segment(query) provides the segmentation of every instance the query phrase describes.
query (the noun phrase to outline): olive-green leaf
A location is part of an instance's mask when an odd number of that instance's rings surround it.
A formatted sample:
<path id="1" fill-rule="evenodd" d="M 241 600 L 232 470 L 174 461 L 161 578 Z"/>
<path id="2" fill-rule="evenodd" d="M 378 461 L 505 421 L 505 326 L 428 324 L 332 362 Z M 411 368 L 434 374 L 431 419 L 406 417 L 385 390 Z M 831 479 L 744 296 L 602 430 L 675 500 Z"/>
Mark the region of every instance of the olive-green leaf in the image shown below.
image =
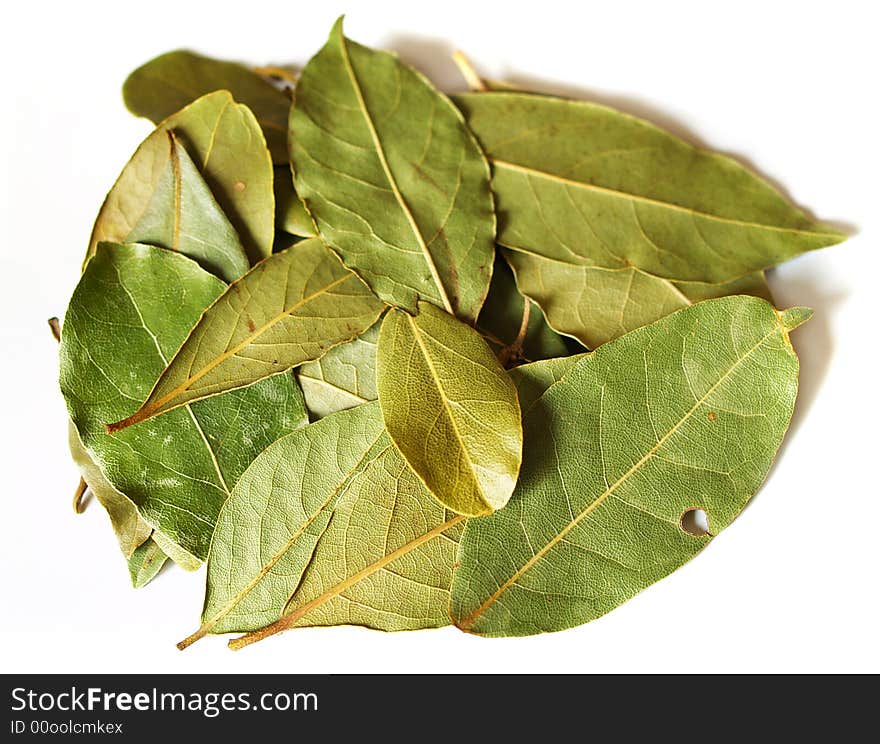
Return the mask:
<path id="1" fill-rule="evenodd" d="M 375 370 L 376 362 L 376 349 L 379 332 L 378 322 L 355 339 L 332 349 L 319 359 L 301 366 L 296 373 L 312 420 L 316 420 L 335 412 L 347 409 L 378 398 Z"/>
<path id="2" fill-rule="evenodd" d="M 675 283 L 633 269 L 607 269 L 574 265 L 511 249 L 502 249 L 514 271 L 519 290 L 542 308 L 550 326 L 560 332 L 572 335 L 589 348 L 595 348 L 634 329 L 648 324 L 697 301 L 736 294 L 747 294 L 769 299 L 770 291 L 762 272 L 757 272 L 724 284 Z"/>
<path id="3" fill-rule="evenodd" d="M 450 608 L 456 625 L 481 636 L 524 635 L 573 627 L 602 615 L 687 562 L 734 519 L 763 482 L 789 423 L 797 389 L 798 361 L 788 339 L 789 331 L 810 316 L 804 307 L 777 313 L 764 299 L 738 296 L 702 302 L 616 340 L 579 359 L 563 377 L 532 403 L 524 419 L 524 461 L 517 489 L 507 508 L 485 518 L 469 521 L 462 539 Z M 711 535 L 695 536 L 682 529 L 682 516 L 695 507 L 707 512 Z"/>
<path id="4" fill-rule="evenodd" d="M 355 625 L 386 631 L 398 631 L 440 627 L 450 624 L 448 611 L 452 574 L 464 517 L 451 512 L 432 499 L 417 476 L 410 469 L 386 436 L 379 452 L 364 462 L 362 473 L 340 497 L 326 530 L 322 533 L 300 583 L 283 607 L 282 616 L 271 624 L 228 642 L 235 650 L 293 627 Z"/>
<path id="5" fill-rule="evenodd" d="M 116 490 L 84 447 L 74 423 L 70 420 L 68 428 L 69 447 L 74 462 L 78 467 L 82 477 L 95 498 L 107 512 L 124 557 L 129 560 L 137 548 L 149 539 L 152 529 L 140 516 L 135 505 L 128 497 Z"/>
<path id="6" fill-rule="evenodd" d="M 158 124 L 199 97 L 218 90 L 226 90 L 253 112 L 263 132 L 274 162 L 287 164 L 287 126 L 290 104 L 290 96 L 250 69 L 238 63 L 213 59 L 185 50 L 178 50 L 163 54 L 149 61 L 130 74 L 123 86 L 123 98 L 128 109 L 136 115 L 145 117 Z"/>
<path id="7" fill-rule="evenodd" d="M 155 190 L 165 176 L 171 154 L 166 131 L 172 131 L 187 150 L 220 206 L 238 234 L 252 263 L 272 253 L 275 214 L 272 164 L 259 126 L 249 108 L 235 102 L 227 91 L 217 91 L 200 98 L 162 122 L 140 145 L 108 194 L 93 227 L 86 260 L 93 255 L 99 242 L 125 242 L 149 206 Z"/>
<path id="8" fill-rule="evenodd" d="M 206 306 L 223 292 L 225 285 L 188 258 L 164 249 L 140 245 L 101 245 L 88 264 L 70 302 L 62 331 L 60 384 L 70 415 L 85 449 L 115 489 L 136 505 L 139 514 L 155 531 L 156 543 L 176 561 L 192 566 L 206 556 L 217 513 L 241 473 L 269 443 L 307 423 L 302 396 L 292 375 L 280 376 L 215 400 L 204 401 L 111 437 L 105 433 L 104 422 L 126 416 L 138 405 Z M 179 545 L 177 555 L 167 543 Z M 160 543 L 160 532 L 169 540 Z"/>
<path id="9" fill-rule="evenodd" d="M 192 160 L 170 130 L 168 134 L 170 155 L 165 172 L 155 187 L 149 204 L 132 231 L 126 238 L 126 242 L 149 244 L 180 252 L 196 261 L 204 268 L 228 283 L 237 279 L 249 269 L 248 258 L 234 229 L 217 203 Z"/>
<path id="10" fill-rule="evenodd" d="M 346 269 L 319 239 L 310 238 L 264 260 L 226 290 L 205 312 L 169 363 L 140 407 L 123 420 L 108 425 L 108 431 L 114 432 L 192 402 L 247 386 L 319 357 L 332 346 L 353 339 L 376 321 L 384 307 L 356 275 Z"/>
<path id="11" fill-rule="evenodd" d="M 308 62 L 301 75 L 290 120 L 290 144 L 296 191 L 306 204 L 322 236 L 386 303 L 415 311 L 418 299 L 428 300 L 467 321 L 475 321 L 489 288 L 494 250 L 495 220 L 487 162 L 456 108 L 422 76 L 389 53 L 372 50 L 345 39 L 340 18 L 323 49 Z"/>
<path id="12" fill-rule="evenodd" d="M 509 363 L 519 363 L 566 356 L 580 346 L 576 341 L 561 336 L 548 325 L 540 308 L 536 303 L 526 300 L 518 290 L 510 268 L 499 256 L 496 260 L 488 296 L 478 319 L 476 327 L 492 345 L 497 347 Z"/>
<path id="13" fill-rule="evenodd" d="M 726 156 L 699 150 L 646 122 L 596 104 L 527 93 L 470 93 L 455 98 L 493 166 L 493 186 L 500 218 L 498 240 L 513 263 L 521 291 L 541 304 L 555 330 L 584 339 L 586 326 L 610 324 L 606 318 L 592 319 L 594 306 L 646 317 L 651 314 L 633 307 L 681 307 L 682 283 L 723 284 L 738 280 L 807 251 L 840 242 L 846 236 L 808 218 L 766 182 Z M 563 312 L 565 323 L 554 322 L 553 313 L 532 293 L 543 278 L 553 282 L 543 294 L 562 306 L 557 289 L 584 296 L 578 328 L 569 328 L 576 311 Z M 599 330 L 595 335 L 604 339 L 614 336 Z"/>
<path id="14" fill-rule="evenodd" d="M 288 599 L 298 586 L 320 536 L 326 530 L 337 501 L 353 480 L 362 477 L 365 463 L 387 445 L 378 405 L 374 403 L 330 416 L 278 440 L 259 455 L 242 477 L 221 511 L 209 555 L 205 602 L 200 629 L 179 646 L 186 647 L 206 634 L 253 630 L 279 619 Z"/>
<path id="15" fill-rule="evenodd" d="M 276 209 L 276 228 L 285 232 L 300 237 L 313 237 L 318 234 L 311 216 L 294 190 L 291 172 L 289 166 L 275 166 L 274 185 Z"/>
<path id="16" fill-rule="evenodd" d="M 359 624 L 391 630 L 447 625 L 448 592 L 458 533 L 452 528 L 460 521 L 434 502 L 400 457 L 385 432 L 378 404 L 374 402 L 335 413 L 271 445 L 247 470 L 221 512 L 209 555 L 205 606 L 200 629 L 178 645 L 183 649 L 208 633 L 256 630 L 281 619 L 293 606 L 322 597 L 312 608 L 316 614 L 296 619 L 301 624 Z M 349 584 L 325 595 L 326 591 L 347 580 Z M 456 521 L 436 530 L 448 520 Z"/>
<path id="17" fill-rule="evenodd" d="M 151 537 L 135 550 L 128 562 L 129 574 L 134 588 L 142 588 L 155 578 L 165 563 L 168 557 Z"/>
<path id="18" fill-rule="evenodd" d="M 519 406 L 514 385 L 482 337 L 475 330 L 430 303 L 420 302 L 417 317 L 398 310 L 390 311 L 381 325 L 377 353 L 377 387 L 386 429 L 403 456 L 441 504 L 458 513 L 473 516 L 489 513 L 506 505 L 516 483 L 522 455 L 522 431 Z"/>
<path id="19" fill-rule="evenodd" d="M 580 353 L 575 355 L 542 360 L 522 365 L 510 371 L 510 375 L 516 387 L 523 418 L 525 419 L 534 404 L 552 384 L 561 380 L 587 353 Z"/>

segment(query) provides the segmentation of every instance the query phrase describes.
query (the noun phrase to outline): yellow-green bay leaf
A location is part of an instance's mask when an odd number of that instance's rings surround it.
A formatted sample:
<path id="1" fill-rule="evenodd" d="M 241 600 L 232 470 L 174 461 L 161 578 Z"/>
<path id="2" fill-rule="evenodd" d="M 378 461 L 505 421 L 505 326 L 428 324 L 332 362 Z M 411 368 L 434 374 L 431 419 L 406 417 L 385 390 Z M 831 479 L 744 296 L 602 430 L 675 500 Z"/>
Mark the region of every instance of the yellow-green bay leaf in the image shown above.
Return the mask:
<path id="1" fill-rule="evenodd" d="M 798 361 L 787 335 L 810 315 L 803 307 L 779 313 L 763 299 L 736 296 L 702 302 L 626 335 L 577 360 L 556 382 L 540 366 L 536 377 L 528 364 L 513 374 L 533 377 L 533 385 L 542 374 L 550 387 L 532 402 L 524 418 L 524 460 L 517 489 L 506 509 L 468 524 L 463 535 L 450 608 L 456 625 L 480 636 L 523 635 L 569 628 L 601 616 L 688 561 L 735 518 L 763 482 L 787 428 L 797 392 Z M 710 534 L 695 535 L 685 531 L 682 520 L 692 508 L 706 511 Z"/>
<path id="2" fill-rule="evenodd" d="M 142 519 L 155 530 L 154 538 L 166 554 L 190 567 L 206 556 L 217 513 L 242 472 L 268 444 L 308 422 L 301 394 L 292 375 L 278 376 L 216 400 L 204 401 L 111 437 L 105 431 L 104 422 L 125 416 L 139 404 L 202 312 L 226 288 L 222 282 L 183 255 L 151 246 L 101 244 L 88 264 L 70 302 L 62 331 L 60 385 L 82 445 L 114 489 L 135 504 Z M 159 543 L 160 533 L 169 540 Z"/>
<path id="3" fill-rule="evenodd" d="M 474 329 L 428 302 L 420 302 L 417 317 L 399 310 L 389 311 L 381 326 L 377 354 L 377 390 L 387 431 L 402 455 L 440 503 L 458 513 L 470 516 L 487 514 L 506 505 L 516 483 L 522 454 L 522 433 L 519 404 L 513 383 L 483 338 Z"/>
<path id="4" fill-rule="evenodd" d="M 254 71 L 238 63 L 214 59 L 185 50 L 178 50 L 163 54 L 149 61 L 131 73 L 123 84 L 123 99 L 131 113 L 148 118 L 158 124 L 201 96 L 220 90 L 229 91 L 236 100 L 246 105 L 254 114 L 263 132 L 274 161 L 281 164 L 287 163 L 287 123 L 290 105 L 289 94 L 273 85 Z"/>
<path id="5" fill-rule="evenodd" d="M 343 37 L 341 20 L 336 23 L 324 48 L 308 62 L 300 77 L 290 120 L 290 144 L 296 190 L 310 211 L 322 236 L 386 303 L 415 311 L 418 299 L 427 300 L 468 321 L 475 321 L 488 290 L 494 252 L 495 217 L 486 160 L 456 108 L 421 75 L 389 53 L 370 50 Z"/>
<path id="6" fill-rule="evenodd" d="M 319 357 L 331 347 L 356 337 L 376 321 L 384 307 L 357 276 L 345 268 L 320 239 L 308 239 L 264 260 L 226 290 L 203 314 L 141 405 L 122 420 L 108 426 L 108 430 L 117 431 L 189 403 L 247 386 Z"/>
<path id="7" fill-rule="evenodd" d="M 171 155 L 167 132 L 171 131 L 184 146 L 227 217 L 234 227 L 252 263 L 270 255 L 274 238 L 274 221 L 273 168 L 259 125 L 247 107 L 234 101 L 228 91 L 218 91 L 203 96 L 163 121 L 140 145 L 106 197 L 93 228 L 86 259 L 93 255 L 99 242 L 125 242 L 149 206 L 154 192 L 166 173 Z"/>

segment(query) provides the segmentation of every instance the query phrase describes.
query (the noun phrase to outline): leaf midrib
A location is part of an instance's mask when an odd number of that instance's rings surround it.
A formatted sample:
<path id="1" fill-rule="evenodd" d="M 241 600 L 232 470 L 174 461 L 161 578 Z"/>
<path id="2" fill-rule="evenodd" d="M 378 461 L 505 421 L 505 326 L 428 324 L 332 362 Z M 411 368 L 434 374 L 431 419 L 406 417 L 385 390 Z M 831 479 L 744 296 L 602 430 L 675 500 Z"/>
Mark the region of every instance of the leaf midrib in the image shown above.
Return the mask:
<path id="1" fill-rule="evenodd" d="M 640 460 L 633 465 L 616 481 L 591 502 L 570 522 L 527 561 L 486 600 L 474 611 L 456 624 L 461 629 L 468 630 L 481 615 L 527 572 L 542 559 L 579 524 L 581 520 L 597 508 L 659 451 L 678 430 L 741 365 L 774 334 L 781 332 L 778 326 L 765 335 L 733 364 L 694 404 L 676 424 L 669 429 L 649 450 Z"/>
<path id="2" fill-rule="evenodd" d="M 349 56 L 345 36 L 339 28 L 339 41 L 341 56 L 369 132 L 383 171 L 395 197 L 418 243 L 433 280 L 437 288 L 444 307 L 450 314 L 454 314 L 454 310 L 427 244 L 403 195 L 391 170 L 372 117 L 366 105 L 362 90 Z"/>
<path id="3" fill-rule="evenodd" d="M 189 389 L 191 385 L 203 377 L 220 364 L 233 356 L 248 346 L 261 335 L 306 304 L 325 294 L 344 282 L 354 278 L 352 274 L 347 274 L 326 285 L 316 292 L 301 299 L 278 314 L 247 336 L 240 343 L 216 357 L 194 374 L 188 377 L 179 385 L 171 391 L 160 398 L 152 405 L 145 409 L 142 420 L 148 418 L 176 397 Z"/>
<path id="4" fill-rule="evenodd" d="M 475 467 L 461 433 L 451 407 L 442 382 L 430 354 L 421 337 L 421 333 L 413 317 L 406 313 L 403 313 L 412 330 L 413 335 L 427 365 L 431 376 L 439 392 L 443 408 L 451 424 L 454 434 L 467 465 L 477 491 L 483 503 L 491 510 L 491 506 L 483 494 L 475 471 Z"/>

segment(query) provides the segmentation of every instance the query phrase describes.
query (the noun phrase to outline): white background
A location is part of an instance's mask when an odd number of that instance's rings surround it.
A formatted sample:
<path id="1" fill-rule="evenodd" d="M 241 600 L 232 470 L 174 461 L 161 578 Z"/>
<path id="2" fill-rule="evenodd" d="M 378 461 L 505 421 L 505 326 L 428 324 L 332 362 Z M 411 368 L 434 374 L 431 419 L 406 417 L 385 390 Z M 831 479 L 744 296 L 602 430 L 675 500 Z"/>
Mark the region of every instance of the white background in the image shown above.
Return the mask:
<path id="1" fill-rule="evenodd" d="M 2 587 L 0 671 L 313 672 L 880 671 L 878 575 L 878 281 L 880 277 L 880 159 L 878 155 L 877 25 L 869 3 L 677 2 L 355 2 L 117 2 L 111 4 L 8 2 L 3 10 L 0 228 L 2 275 L 0 286 L 0 539 Z M 133 591 L 106 517 L 96 505 L 75 517 L 69 503 L 78 475 L 67 453 L 65 409 L 57 387 L 57 349 L 45 323 L 49 315 L 62 315 L 79 273 L 92 222 L 106 190 L 151 125 L 126 113 L 119 92 L 126 73 L 158 53 L 179 47 L 250 62 L 302 63 L 321 46 L 337 13 L 347 12 L 346 32 L 355 40 L 396 50 L 448 90 L 464 87 L 447 57 L 454 48 L 466 50 L 484 74 L 604 102 L 653 120 L 693 142 L 734 154 L 779 185 L 796 203 L 854 232 L 848 243 L 797 259 L 771 275 L 779 305 L 810 304 L 816 316 L 793 336 L 803 364 L 800 398 L 791 431 L 766 486 L 738 520 L 693 562 L 612 613 L 581 628 L 534 638 L 485 640 L 451 629 L 389 635 L 353 628 L 299 630 L 233 654 L 219 637 L 207 638 L 182 654 L 173 645 L 198 625 L 204 575 L 168 569 L 147 589 Z"/>

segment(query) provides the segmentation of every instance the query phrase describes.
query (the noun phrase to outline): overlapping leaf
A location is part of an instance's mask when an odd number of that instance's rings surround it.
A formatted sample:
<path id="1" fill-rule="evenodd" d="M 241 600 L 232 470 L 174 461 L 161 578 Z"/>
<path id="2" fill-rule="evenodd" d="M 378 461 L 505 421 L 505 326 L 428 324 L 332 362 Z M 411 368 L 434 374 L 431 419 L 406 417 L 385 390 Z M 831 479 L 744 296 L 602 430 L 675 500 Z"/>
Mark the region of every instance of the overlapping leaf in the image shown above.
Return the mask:
<path id="1" fill-rule="evenodd" d="M 237 279 L 249 269 L 248 258 L 236 232 L 217 203 L 192 160 L 173 134 L 168 131 L 170 156 L 164 173 L 156 185 L 145 211 L 126 238 L 126 242 L 143 243 L 178 251 L 197 261 L 202 267 L 227 282 Z"/>
<path id="2" fill-rule="evenodd" d="M 123 95 L 126 106 L 134 114 L 146 117 L 158 124 L 200 97 L 218 90 L 228 90 L 236 100 L 246 105 L 254 114 L 263 132 L 275 163 L 287 164 L 287 123 L 290 105 L 290 95 L 269 82 L 257 73 L 240 64 L 205 57 L 186 50 L 176 50 L 156 57 L 132 72 L 123 84 Z"/>
<path id="3" fill-rule="evenodd" d="M 108 430 L 116 431 L 195 401 L 247 386 L 319 357 L 332 346 L 354 338 L 375 322 L 384 307 L 357 277 L 346 269 L 319 239 L 312 239 L 301 242 L 263 261 L 238 281 L 230 285 L 202 316 L 172 359 L 141 406 L 127 418 L 108 426 Z"/>
<path id="4" fill-rule="evenodd" d="M 798 363 L 787 334 L 811 314 L 801 307 L 779 313 L 763 300 L 741 296 L 702 302 L 608 344 L 582 358 L 532 405 L 525 418 L 525 458 L 517 490 L 506 509 L 466 525 L 453 586 L 452 615 L 459 628 L 482 635 L 523 635 L 572 627 L 600 616 L 689 560 L 734 519 L 762 483 L 789 423 L 797 388 Z M 682 515 L 696 507 L 707 513 L 711 534 L 697 537 L 681 528 Z M 530 375 L 528 366 L 517 374 Z"/>
<path id="5" fill-rule="evenodd" d="M 459 520 L 435 503 L 398 455 L 384 430 L 377 402 L 333 414 L 275 443 L 252 463 L 222 510 L 209 556 L 206 598 L 201 629 L 180 644 L 182 649 L 207 633 L 255 630 L 286 616 L 299 624 L 361 624 L 390 630 L 447 624 L 448 591 L 458 532 L 453 529 Z M 310 602 L 308 613 L 297 609 L 297 618 L 287 614 Z"/>
<path id="6" fill-rule="evenodd" d="M 335 412 L 347 409 L 378 398 L 375 373 L 376 361 L 376 349 L 380 325 L 375 325 L 353 340 L 332 349 L 316 361 L 302 365 L 296 372 L 311 418 L 316 420 Z"/>
<path id="7" fill-rule="evenodd" d="M 180 254 L 144 245 L 101 245 L 88 265 L 73 296 L 64 322 L 61 349 L 61 388 L 83 446 L 114 488 L 135 504 L 143 520 L 156 530 L 154 540 L 177 561 L 167 543 L 158 542 L 160 534 L 191 556 L 190 565 L 205 557 L 217 512 L 236 481 L 253 458 L 275 439 L 307 423 L 302 396 L 291 375 L 275 377 L 251 388 L 185 408 L 137 428 L 108 437 L 103 422 L 128 415 L 138 405 L 204 308 L 223 292 L 223 283 Z"/>
<path id="8" fill-rule="evenodd" d="M 417 317 L 398 310 L 390 311 L 382 323 L 377 352 L 377 388 L 387 432 L 408 463 L 442 504 L 456 512 L 470 516 L 489 513 L 506 505 L 516 483 L 522 455 L 522 436 L 519 405 L 513 383 L 481 336 L 474 330 L 428 302 L 421 302 Z"/>
<path id="9" fill-rule="evenodd" d="M 149 206 L 155 190 L 166 174 L 171 156 L 167 132 L 171 130 L 187 150 L 226 216 L 235 228 L 251 261 L 255 262 L 271 253 L 274 234 L 273 168 L 259 125 L 248 108 L 235 102 L 227 91 L 219 91 L 204 96 L 168 118 L 140 145 L 108 194 L 95 222 L 86 259 L 93 255 L 99 242 L 124 242 Z"/>
<path id="10" fill-rule="evenodd" d="M 521 289 L 542 305 L 552 326 L 593 346 L 635 326 L 686 304 L 689 283 L 719 285 L 738 280 L 807 251 L 840 242 L 844 235 L 814 222 L 790 204 L 774 188 L 729 158 L 697 149 L 640 120 L 594 104 L 532 94 L 500 93 L 466 94 L 455 99 L 490 159 L 500 219 L 498 241 L 507 248 Z M 563 309 L 577 298 L 577 312 Z M 713 294 L 724 294 L 730 288 L 716 287 Z M 542 299 L 533 295 L 543 286 Z"/>
<path id="11" fill-rule="evenodd" d="M 418 299 L 428 300 L 467 321 L 475 321 L 489 286 L 494 248 L 495 219 L 486 160 L 458 112 L 426 79 L 391 54 L 370 50 L 343 37 L 341 19 L 334 27 L 326 46 L 306 65 L 298 81 L 296 99 L 290 118 L 290 144 L 296 191 L 305 202 L 321 233 L 349 267 L 355 270 L 383 301 L 415 312 Z"/>
<path id="12" fill-rule="evenodd" d="M 503 259 L 497 258 L 495 263 L 490 290 L 475 327 L 507 358 L 501 360 L 511 363 L 519 363 L 569 355 L 579 344 L 559 335 L 547 323 L 539 306 L 525 299 L 518 290 L 510 268 Z"/>
<path id="13" fill-rule="evenodd" d="M 134 588 L 141 588 L 154 579 L 166 562 L 168 557 L 151 537 L 137 548 L 130 558 L 128 563 L 130 577 Z"/>
<path id="14" fill-rule="evenodd" d="M 276 225 L 278 229 L 300 237 L 314 237 L 317 233 L 313 220 L 294 190 L 291 172 L 289 166 L 276 166 L 274 176 L 274 184 L 276 208 Z"/>

